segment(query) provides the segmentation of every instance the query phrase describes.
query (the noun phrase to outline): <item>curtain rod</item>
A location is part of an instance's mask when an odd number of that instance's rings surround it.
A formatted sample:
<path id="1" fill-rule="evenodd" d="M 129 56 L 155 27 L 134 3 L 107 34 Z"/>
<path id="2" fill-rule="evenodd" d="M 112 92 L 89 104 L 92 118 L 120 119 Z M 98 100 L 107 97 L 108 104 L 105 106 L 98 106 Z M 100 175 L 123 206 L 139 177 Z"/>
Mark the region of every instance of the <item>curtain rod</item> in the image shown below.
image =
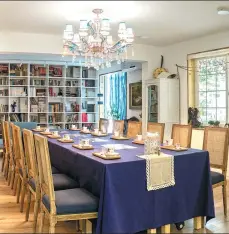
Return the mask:
<path id="1" fill-rule="evenodd" d="M 116 70 L 118 71 L 104 73 L 99 75 L 100 76 L 110 74 L 121 72 L 123 71 L 121 70 Z"/>

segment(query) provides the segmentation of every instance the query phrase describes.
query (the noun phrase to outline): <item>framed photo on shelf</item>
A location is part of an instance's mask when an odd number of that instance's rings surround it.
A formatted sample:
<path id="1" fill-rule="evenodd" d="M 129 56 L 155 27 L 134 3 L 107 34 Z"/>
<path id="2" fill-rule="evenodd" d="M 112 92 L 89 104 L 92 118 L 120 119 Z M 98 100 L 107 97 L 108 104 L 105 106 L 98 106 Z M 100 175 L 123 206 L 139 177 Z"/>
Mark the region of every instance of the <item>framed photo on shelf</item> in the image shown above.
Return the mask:
<path id="1" fill-rule="evenodd" d="M 130 83 L 129 86 L 129 109 L 142 109 L 142 82 L 138 82 L 134 83 Z"/>

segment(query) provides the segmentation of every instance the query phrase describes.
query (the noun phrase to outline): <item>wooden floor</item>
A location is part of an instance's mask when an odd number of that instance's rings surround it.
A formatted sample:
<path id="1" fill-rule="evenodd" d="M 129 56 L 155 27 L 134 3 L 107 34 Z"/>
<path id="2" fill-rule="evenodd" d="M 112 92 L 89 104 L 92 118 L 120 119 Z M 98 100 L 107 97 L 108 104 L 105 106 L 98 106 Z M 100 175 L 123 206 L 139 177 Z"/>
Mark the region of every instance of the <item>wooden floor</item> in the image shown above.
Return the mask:
<path id="1" fill-rule="evenodd" d="M 8 187 L 6 181 L 0 173 L 0 233 L 32 233 L 33 214 L 31 210 L 30 220 L 27 222 L 24 221 L 25 217 L 25 213 L 20 213 L 19 208 L 19 204 L 16 204 L 16 197 L 12 195 L 12 190 Z M 222 196 L 220 187 L 214 190 L 215 206 L 216 214 L 216 218 L 208 222 L 205 228 L 195 232 L 200 233 L 225 233 L 229 232 L 229 217 L 224 219 L 223 211 Z M 56 229 L 56 233 L 76 233 L 76 222 L 59 222 Z M 188 220 L 185 227 L 182 231 L 177 231 L 174 225 L 172 225 L 172 233 L 193 233 L 193 225 L 192 220 Z M 44 232 L 48 232 L 47 222 L 44 228 Z"/>

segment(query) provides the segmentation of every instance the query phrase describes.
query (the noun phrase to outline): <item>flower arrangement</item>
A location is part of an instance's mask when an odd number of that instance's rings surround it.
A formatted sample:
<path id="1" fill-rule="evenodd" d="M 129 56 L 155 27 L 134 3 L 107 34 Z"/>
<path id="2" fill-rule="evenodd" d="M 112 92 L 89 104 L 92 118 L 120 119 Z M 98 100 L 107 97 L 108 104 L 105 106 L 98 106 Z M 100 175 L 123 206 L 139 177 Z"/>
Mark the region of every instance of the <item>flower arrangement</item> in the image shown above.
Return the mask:
<path id="1" fill-rule="evenodd" d="M 208 123 L 210 126 L 219 127 L 220 121 L 215 120 L 217 121 L 210 120 Z"/>

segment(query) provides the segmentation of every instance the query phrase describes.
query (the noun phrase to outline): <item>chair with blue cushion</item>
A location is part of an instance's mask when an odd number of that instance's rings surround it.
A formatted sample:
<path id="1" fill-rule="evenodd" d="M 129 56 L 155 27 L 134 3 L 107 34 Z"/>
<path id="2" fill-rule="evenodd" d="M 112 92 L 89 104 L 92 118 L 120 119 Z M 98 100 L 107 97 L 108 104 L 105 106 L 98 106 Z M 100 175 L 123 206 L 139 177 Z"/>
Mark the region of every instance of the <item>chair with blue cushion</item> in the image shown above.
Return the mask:
<path id="1" fill-rule="evenodd" d="M 227 183 L 226 178 L 227 172 L 228 150 L 228 145 L 229 135 L 228 128 L 208 127 L 206 127 L 204 131 L 204 135 L 203 150 L 207 150 L 209 152 L 210 160 L 210 164 L 211 168 L 217 169 L 221 171 L 222 172 L 215 171 L 211 171 L 211 175 L 212 183 L 213 188 L 217 187 L 222 186 L 223 196 L 224 211 L 224 215 L 227 216 L 227 188 L 226 190 Z"/>
<path id="2" fill-rule="evenodd" d="M 26 129 L 31 130 L 36 128 L 37 127 L 37 123 L 35 122 L 13 122 L 13 124 L 19 127 L 20 127 L 21 130 Z"/>
<path id="3" fill-rule="evenodd" d="M 27 179 L 27 200 L 26 205 L 27 203 L 26 210 L 26 221 L 28 221 L 29 217 L 30 208 L 31 200 L 31 195 L 33 195 L 35 199 L 34 208 L 34 233 L 36 230 L 38 213 L 38 209 L 40 206 L 40 201 L 41 199 L 39 182 L 38 173 L 38 162 L 40 162 L 41 163 L 39 158 L 37 158 L 35 150 L 33 133 L 29 130 L 25 129 L 23 131 L 23 135 L 25 152 L 25 156 L 27 164 L 27 172 L 28 170 Z M 79 183 L 76 181 L 68 177 L 67 175 L 63 174 L 54 174 L 52 169 L 53 179 L 54 189 L 55 191 L 69 189 L 79 187 Z"/>
<path id="4" fill-rule="evenodd" d="M 45 213 L 49 219 L 49 233 L 55 233 L 55 226 L 58 221 L 77 220 L 82 220 L 93 219 L 97 218 L 98 203 L 98 199 L 93 195 L 84 189 L 79 188 L 71 189 L 64 190 L 54 191 L 53 176 L 51 172 L 51 166 L 48 145 L 47 138 L 39 135 L 34 135 L 36 152 L 40 162 L 40 164 L 38 160 L 39 179 L 41 190 L 41 199 L 40 230 L 38 231 L 42 232 Z"/>

